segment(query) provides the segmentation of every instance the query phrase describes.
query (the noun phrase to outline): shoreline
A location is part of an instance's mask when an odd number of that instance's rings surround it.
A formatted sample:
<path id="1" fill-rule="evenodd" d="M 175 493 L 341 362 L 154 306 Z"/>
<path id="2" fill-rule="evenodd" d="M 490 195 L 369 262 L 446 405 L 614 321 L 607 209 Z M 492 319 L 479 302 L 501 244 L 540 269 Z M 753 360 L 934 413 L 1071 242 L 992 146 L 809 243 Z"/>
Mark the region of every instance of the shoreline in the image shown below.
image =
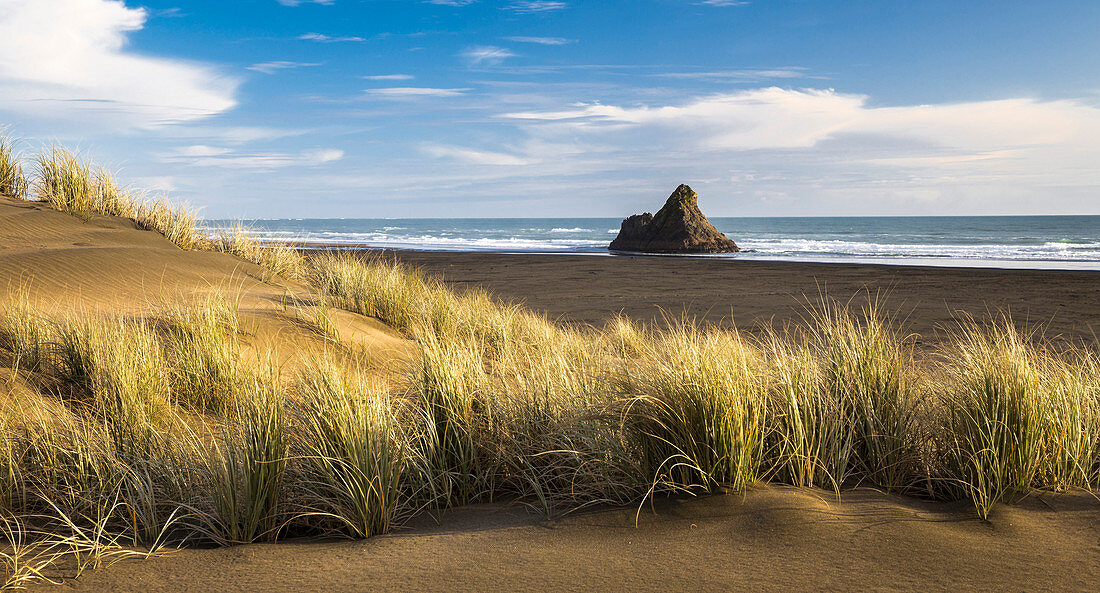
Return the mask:
<path id="1" fill-rule="evenodd" d="M 470 250 L 381 246 L 353 243 L 335 243 L 280 241 L 268 241 L 264 245 L 283 245 L 304 251 L 346 251 L 473 255 L 611 257 L 636 257 L 715 261 L 733 264 L 750 263 L 842 265 L 977 270 L 1015 270 L 1093 272 L 1100 274 L 1100 261 L 974 259 L 920 257 L 904 258 L 881 258 L 852 256 L 847 258 L 821 259 L 763 255 L 758 255 L 751 251 L 743 251 L 733 254 L 673 254 L 618 252 L 607 250 L 546 251 L 504 250 Z"/>

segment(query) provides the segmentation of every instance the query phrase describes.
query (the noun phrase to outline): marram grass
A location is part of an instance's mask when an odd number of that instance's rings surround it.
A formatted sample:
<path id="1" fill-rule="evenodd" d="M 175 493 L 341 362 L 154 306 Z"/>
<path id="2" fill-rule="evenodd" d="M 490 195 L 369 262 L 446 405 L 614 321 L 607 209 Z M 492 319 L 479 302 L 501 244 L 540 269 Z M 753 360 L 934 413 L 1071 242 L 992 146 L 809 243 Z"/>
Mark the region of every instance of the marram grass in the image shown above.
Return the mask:
<path id="1" fill-rule="evenodd" d="M 0 134 L 0 194 L 21 199 L 25 198 L 27 193 L 27 181 L 24 172 L 20 154 L 16 151 L 16 142 L 9 137 Z"/>

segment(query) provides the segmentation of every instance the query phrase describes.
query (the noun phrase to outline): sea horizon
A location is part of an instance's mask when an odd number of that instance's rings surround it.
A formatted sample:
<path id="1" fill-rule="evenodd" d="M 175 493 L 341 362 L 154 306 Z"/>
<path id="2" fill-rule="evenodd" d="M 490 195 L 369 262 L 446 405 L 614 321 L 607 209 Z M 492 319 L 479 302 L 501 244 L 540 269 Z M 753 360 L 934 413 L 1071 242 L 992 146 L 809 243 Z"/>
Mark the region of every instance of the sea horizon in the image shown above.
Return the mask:
<path id="1" fill-rule="evenodd" d="M 867 263 L 927 266 L 1100 270 L 1100 215 L 992 215 L 988 216 L 902 216 L 712 217 L 709 221 L 739 245 L 741 252 L 701 256 L 715 259 L 833 263 Z M 618 232 L 621 218 L 599 217 L 510 218 L 470 218 L 348 218 L 210 219 L 200 222 L 208 232 L 239 223 L 259 241 L 299 243 L 318 247 L 333 246 L 426 251 L 488 253 L 548 253 L 590 255 L 612 255 L 606 247 Z"/>

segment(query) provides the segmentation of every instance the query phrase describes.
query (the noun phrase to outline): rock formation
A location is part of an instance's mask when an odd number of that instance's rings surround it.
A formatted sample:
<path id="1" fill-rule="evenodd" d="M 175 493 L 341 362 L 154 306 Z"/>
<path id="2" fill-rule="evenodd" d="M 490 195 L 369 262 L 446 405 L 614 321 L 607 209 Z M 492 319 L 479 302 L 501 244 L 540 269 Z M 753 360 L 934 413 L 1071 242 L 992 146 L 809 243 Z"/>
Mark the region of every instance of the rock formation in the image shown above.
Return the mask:
<path id="1" fill-rule="evenodd" d="M 726 253 L 739 251 L 737 245 L 714 227 L 699 210 L 697 203 L 697 195 L 688 185 L 679 185 L 655 216 L 648 213 L 633 215 L 623 221 L 618 235 L 608 248 L 613 251 L 653 253 Z"/>

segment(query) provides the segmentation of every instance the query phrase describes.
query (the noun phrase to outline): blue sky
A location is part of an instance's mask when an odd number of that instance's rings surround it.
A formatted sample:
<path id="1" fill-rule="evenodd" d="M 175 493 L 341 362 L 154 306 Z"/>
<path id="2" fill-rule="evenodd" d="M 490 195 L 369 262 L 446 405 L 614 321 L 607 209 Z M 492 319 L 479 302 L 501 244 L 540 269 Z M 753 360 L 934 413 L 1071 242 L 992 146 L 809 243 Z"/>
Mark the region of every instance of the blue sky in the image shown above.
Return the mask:
<path id="1" fill-rule="evenodd" d="M 696 188 L 706 213 L 715 215 L 1001 214 L 1100 213 L 1100 31 L 1100 2 L 962 2 L 657 0 L 626 2 L 446 0 L 240 0 L 232 1 L 0 0 L 0 114 L 0 121 L 31 150 L 50 140 L 75 145 L 131 182 L 200 206 L 208 217 L 620 216 L 655 207 L 682 181 Z"/>

